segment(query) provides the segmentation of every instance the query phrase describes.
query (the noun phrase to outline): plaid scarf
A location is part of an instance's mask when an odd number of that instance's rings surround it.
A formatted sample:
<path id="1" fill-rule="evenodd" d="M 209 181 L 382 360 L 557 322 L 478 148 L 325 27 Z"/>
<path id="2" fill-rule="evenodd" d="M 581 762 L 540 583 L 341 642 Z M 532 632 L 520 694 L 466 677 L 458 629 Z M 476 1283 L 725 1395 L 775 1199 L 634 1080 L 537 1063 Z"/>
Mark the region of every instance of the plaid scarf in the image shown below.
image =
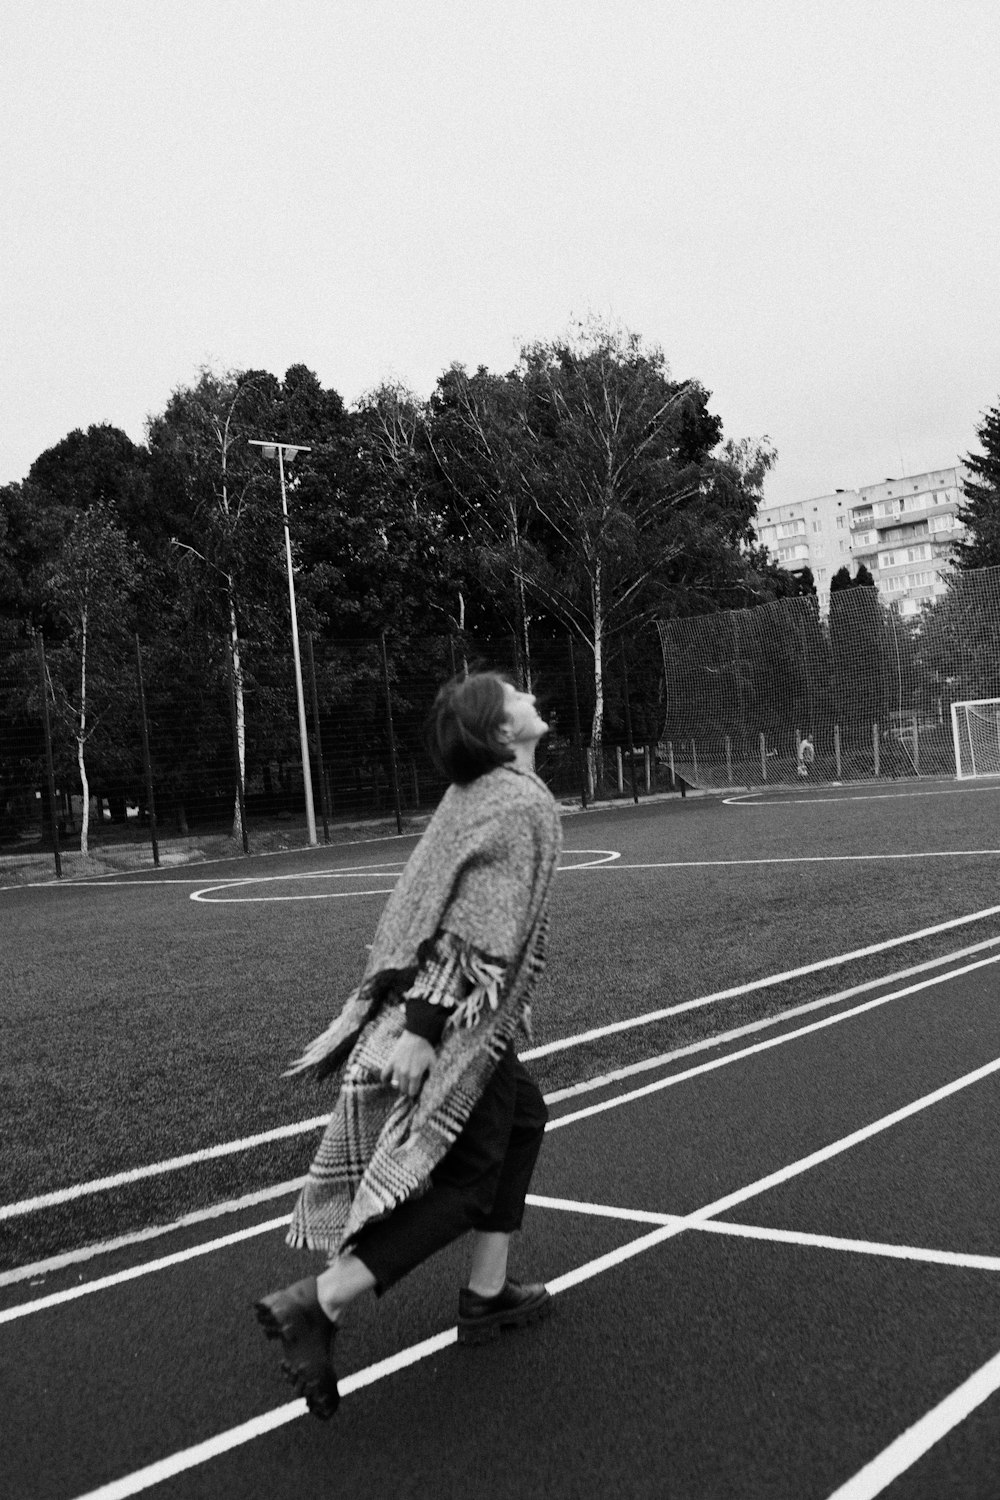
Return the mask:
<path id="1" fill-rule="evenodd" d="M 550 793 L 537 776 L 504 766 L 466 786 L 450 786 L 382 912 L 362 981 L 333 1023 L 289 1070 L 322 1076 L 344 1065 L 339 1095 L 292 1216 L 287 1243 L 337 1254 L 365 1225 L 426 1188 L 432 1170 L 456 1140 L 501 1056 L 528 1019 L 531 995 L 546 963 L 548 897 L 561 843 L 558 813 Z M 448 1029 L 417 1099 L 403 1098 L 380 1076 L 406 1023 L 400 998 L 434 950 L 434 940 L 442 926 L 503 970 L 497 993 L 477 1009 L 477 1023 Z"/>

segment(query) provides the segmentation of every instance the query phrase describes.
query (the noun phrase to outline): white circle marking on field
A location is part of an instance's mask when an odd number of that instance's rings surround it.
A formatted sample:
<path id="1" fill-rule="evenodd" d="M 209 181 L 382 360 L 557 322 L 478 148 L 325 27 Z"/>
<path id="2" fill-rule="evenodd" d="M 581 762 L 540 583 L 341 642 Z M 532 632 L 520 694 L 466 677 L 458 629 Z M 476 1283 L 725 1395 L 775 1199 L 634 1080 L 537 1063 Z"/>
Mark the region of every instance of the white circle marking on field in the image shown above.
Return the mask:
<path id="1" fill-rule="evenodd" d="M 282 875 L 243 878 L 200 888 L 189 895 L 190 900 L 206 904 L 266 904 L 296 901 L 360 898 L 391 893 L 404 862 L 396 862 Z M 362 890 L 353 888 L 300 894 L 229 895 L 225 893 L 242 890 L 249 886 L 274 885 L 282 882 L 326 880 L 368 880 L 372 879 L 392 879 L 392 885 Z M 611 850 L 575 849 L 563 851 L 568 856 L 590 856 L 580 863 L 559 867 L 565 871 L 589 869 L 620 860 L 620 852 Z"/>

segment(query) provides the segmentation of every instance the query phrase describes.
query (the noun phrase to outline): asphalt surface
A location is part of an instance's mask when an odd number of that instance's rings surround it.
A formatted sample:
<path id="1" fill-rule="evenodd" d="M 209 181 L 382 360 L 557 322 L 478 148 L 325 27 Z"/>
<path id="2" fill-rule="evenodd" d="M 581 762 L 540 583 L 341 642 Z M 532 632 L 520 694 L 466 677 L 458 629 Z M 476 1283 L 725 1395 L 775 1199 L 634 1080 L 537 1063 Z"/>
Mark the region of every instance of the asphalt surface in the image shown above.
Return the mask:
<path id="1" fill-rule="evenodd" d="M 285 1249 L 280 1228 L 0 1324 L 0 1491 L 6 1500 L 72 1500 L 88 1494 L 283 1500 L 309 1493 L 353 1497 L 668 1497 L 672 1500 L 810 1500 L 830 1497 L 1000 1351 L 1000 1268 L 891 1257 L 882 1245 L 1000 1258 L 1000 1213 L 995 1152 L 999 1070 L 879 1130 L 875 1123 L 1000 1058 L 1000 962 L 849 1015 L 894 986 L 863 998 L 556 1105 L 532 1191 L 580 1208 L 532 1207 L 511 1271 L 557 1283 L 552 1320 L 478 1350 L 446 1345 L 347 1394 L 330 1425 L 300 1414 L 249 1311 L 253 1299 L 316 1264 Z M 452 1328 L 465 1251 L 454 1246 L 381 1300 L 358 1304 L 337 1343 L 341 1380 Z M 894 1500 L 993 1500 L 1000 1492 L 999 1398 L 994 1394 L 876 1492 Z M 282 1216 L 289 1200 L 254 1208 L 0 1290 L 0 1313 Z M 140 1489 L 127 1476 L 275 1411 L 280 1426 L 235 1434 L 232 1446 Z M 595 1214 L 596 1207 L 643 1215 L 709 1215 L 732 1232 Z M 659 1240 L 616 1262 L 614 1253 L 660 1232 Z M 590 1271 L 562 1290 L 559 1280 L 582 1266 Z M 830 1150 L 867 1127 L 866 1139 Z M 854 1241 L 831 1246 L 795 1236 Z"/>

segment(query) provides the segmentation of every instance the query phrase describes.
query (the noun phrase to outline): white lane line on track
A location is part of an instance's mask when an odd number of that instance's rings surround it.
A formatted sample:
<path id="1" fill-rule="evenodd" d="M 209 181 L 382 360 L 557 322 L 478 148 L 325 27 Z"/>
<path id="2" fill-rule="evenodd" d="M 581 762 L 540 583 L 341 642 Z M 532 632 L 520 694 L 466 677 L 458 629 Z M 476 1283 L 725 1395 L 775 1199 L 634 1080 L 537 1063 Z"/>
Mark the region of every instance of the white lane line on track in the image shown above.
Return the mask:
<path id="1" fill-rule="evenodd" d="M 686 1070 L 591 1106 L 549 1120 L 546 1128 L 549 1132 L 725 1067 L 857 1016 L 891 1001 L 917 992 L 988 965 L 1000 962 L 1000 953 L 990 958 L 932 978 L 810 1025 Z M 15 1307 L 0 1316 L 0 1323 L 24 1316 L 33 1311 L 87 1294 L 89 1290 L 100 1290 L 146 1273 L 141 1267 L 74 1288 L 65 1293 L 55 1293 Z M 158 1270 L 233 1244 L 262 1232 L 259 1225 L 150 1263 L 149 1270 Z M 273 1227 L 287 1220 L 275 1220 L 267 1227 Z"/>
<path id="2" fill-rule="evenodd" d="M 220 1238 L 127 1269 L 107 1276 L 0 1311 L 0 1325 L 15 1321 L 32 1313 L 42 1311 L 142 1277 L 226 1248 L 249 1239 L 288 1225 L 288 1214 L 280 1218 L 270 1220 Z"/>
<path id="3" fill-rule="evenodd" d="M 43 1279 L 53 1273 L 95 1258 L 129 1248 L 228 1214 L 247 1210 L 298 1191 L 304 1182 L 304 1177 L 298 1177 L 243 1196 L 211 1205 L 207 1208 L 193 1211 L 172 1222 L 152 1226 L 119 1236 L 111 1240 L 80 1247 L 34 1263 L 24 1264 L 0 1273 L 0 1288 L 28 1280 Z"/>
<path id="4" fill-rule="evenodd" d="M 876 989 L 881 989 L 905 979 L 1000 945 L 999 937 L 986 940 L 890 974 L 851 987 L 712 1036 L 654 1057 L 646 1059 L 546 1094 L 545 1101 L 550 1104 L 608 1087 L 643 1072 L 656 1070 L 684 1057 L 723 1046 L 729 1043 Z"/>
<path id="5" fill-rule="evenodd" d="M 840 966 L 1000 914 L 1000 906 L 995 906 L 906 934 L 723 990 L 698 998 L 591 1029 L 530 1050 L 522 1054 L 523 1060 L 530 1060 L 587 1043 L 618 1032 L 650 1024 L 683 1012 L 747 994 L 830 968 Z"/>
<path id="6" fill-rule="evenodd" d="M 816 1248 L 958 1268 L 1000 1272 L 1000 1257 L 971 1253 L 946 1251 L 884 1242 L 874 1242 L 719 1220 L 710 1220 L 690 1226 L 695 1231 L 811 1248 Z M 527 1200 L 530 1205 L 542 1208 L 621 1220 L 664 1225 L 680 1223 L 684 1217 L 680 1215 L 615 1207 L 546 1196 L 529 1194 Z"/>
<path id="7" fill-rule="evenodd" d="M 1000 962 L 1000 953 L 919 982 L 885 996 L 880 996 L 861 1005 L 828 1017 L 796 1030 L 712 1060 L 615 1097 L 549 1120 L 546 1127 L 547 1132 L 657 1092 L 693 1078 L 714 1071 L 799 1038 L 834 1026 L 904 997 Z"/>
<path id="8" fill-rule="evenodd" d="M 612 1086 L 640 1073 L 664 1067 L 681 1058 L 723 1046 L 731 1042 L 872 990 L 882 988 L 1000 944 L 999 937 L 984 941 L 818 999 L 703 1040 L 546 1094 L 545 1101 L 549 1105 Z M 80 1248 L 49 1259 L 0 1273 L 0 1287 L 53 1272 L 67 1267 L 228 1213 L 243 1211 L 262 1202 L 297 1191 L 304 1178 L 295 1179 L 188 1214 L 176 1221 L 142 1230 L 109 1241 Z M 315 1127 L 315 1121 L 307 1121 L 306 1126 Z"/>
<path id="9" fill-rule="evenodd" d="M 526 1201 L 529 1206 L 633 1222 L 667 1226 L 675 1225 L 703 1232 L 812 1249 L 821 1249 L 956 1268 L 1000 1273 L 1000 1256 L 996 1256 L 870 1241 L 719 1220 L 689 1225 L 682 1215 L 643 1210 L 626 1209 L 528 1193 Z M 220 1251 L 251 1238 L 286 1227 L 289 1221 L 287 1215 L 171 1255 L 0 1311 L 1 1325 L 170 1268 L 195 1258 Z"/>
<path id="10" fill-rule="evenodd" d="M 872 1500 L 1000 1388 L 1000 1351 L 963 1383 L 909 1428 L 830 1496 L 828 1500 Z"/>
<path id="11" fill-rule="evenodd" d="M 840 965 L 1000 914 L 1000 905 L 840 955 L 639 1016 L 630 1018 L 523 1051 L 522 1061 L 529 1061 L 644 1025 L 693 1009 L 740 996 L 815 972 Z M 268 1132 L 138 1168 L 131 1171 L 61 1189 L 31 1199 L 0 1206 L 0 1220 L 44 1209 L 73 1199 L 199 1163 L 210 1158 L 238 1153 L 280 1138 L 309 1133 L 325 1125 L 328 1118 L 325 1114 Z M 908 973 L 919 972 L 925 965 L 919 965 L 896 976 L 890 975 L 872 984 L 887 984 Z M 959 957 L 989 944 L 983 943 L 945 957 Z M 635 1071 L 641 1071 L 644 1064 L 636 1064 Z M 759 1028 L 753 1022 L 747 1032 Z M 854 991 L 860 993 L 864 987 L 859 985 Z"/>
<path id="12" fill-rule="evenodd" d="M 547 1283 L 552 1294 L 557 1295 L 718 1216 L 724 1212 L 827 1161 L 938 1102 L 1000 1070 L 999 1058 L 846 1136 L 695 1211 L 660 1227 Z M 123 1500 L 306 1414 L 304 1400 L 277 1409 L 93 1491 L 76 1500 Z M 452 1328 L 339 1382 L 342 1397 L 455 1343 L 458 1330 Z M 839 1500 L 862 1500 L 860 1490 L 857 1496 L 841 1496 Z M 943 1426 L 931 1442 L 949 1429 Z M 995 1376 L 1000 1384 L 1000 1368 Z"/>
<path id="13" fill-rule="evenodd" d="M 281 1127 L 241 1140 L 206 1148 L 158 1163 L 128 1170 L 111 1176 L 47 1193 L 34 1198 L 0 1206 L 0 1220 L 12 1218 L 45 1208 L 65 1203 L 104 1190 L 128 1185 L 150 1176 L 175 1170 L 206 1161 L 238 1153 L 247 1149 L 281 1139 L 293 1137 L 325 1126 L 330 1115 L 326 1114 L 312 1119 Z"/>

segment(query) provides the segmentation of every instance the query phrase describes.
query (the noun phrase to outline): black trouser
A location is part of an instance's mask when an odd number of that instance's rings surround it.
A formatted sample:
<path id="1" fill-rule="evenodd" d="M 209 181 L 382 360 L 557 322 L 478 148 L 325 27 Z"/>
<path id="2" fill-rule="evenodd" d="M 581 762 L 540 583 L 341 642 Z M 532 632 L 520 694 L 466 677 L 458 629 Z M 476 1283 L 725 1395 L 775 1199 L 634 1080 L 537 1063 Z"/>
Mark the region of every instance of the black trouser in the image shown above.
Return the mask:
<path id="1" fill-rule="evenodd" d="M 468 1230 L 508 1233 L 520 1229 L 526 1196 L 548 1116 L 542 1094 L 510 1046 L 502 1058 L 458 1138 L 431 1174 L 431 1185 L 424 1195 L 404 1202 L 387 1217 L 364 1226 L 349 1248 L 375 1276 L 377 1293 L 382 1292 L 423 1261 Z"/>

